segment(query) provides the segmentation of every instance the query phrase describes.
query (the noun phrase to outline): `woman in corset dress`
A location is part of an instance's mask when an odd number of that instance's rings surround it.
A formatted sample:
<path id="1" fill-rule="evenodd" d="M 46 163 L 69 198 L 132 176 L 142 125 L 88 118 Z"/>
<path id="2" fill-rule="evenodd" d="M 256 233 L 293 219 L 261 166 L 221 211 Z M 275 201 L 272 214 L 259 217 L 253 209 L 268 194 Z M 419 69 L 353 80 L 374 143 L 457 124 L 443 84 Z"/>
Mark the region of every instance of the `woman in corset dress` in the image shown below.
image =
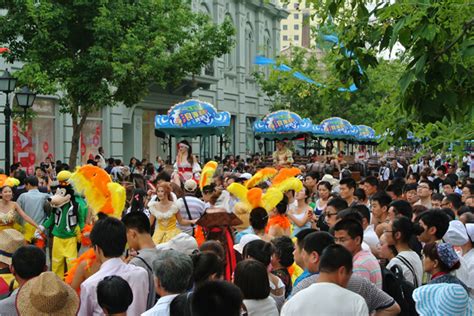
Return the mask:
<path id="1" fill-rule="evenodd" d="M 171 196 L 171 186 L 167 183 L 162 183 L 157 186 L 157 197 L 159 201 L 153 201 L 148 204 L 149 210 L 151 214 L 150 219 L 151 226 L 153 226 L 156 220 L 156 227 L 153 236 L 153 241 L 157 244 L 163 243 L 168 241 L 181 232 L 176 226 L 177 221 L 181 225 L 185 226 L 194 224 L 197 220 L 191 220 L 183 219 L 180 214 L 178 208 L 174 203 Z"/>

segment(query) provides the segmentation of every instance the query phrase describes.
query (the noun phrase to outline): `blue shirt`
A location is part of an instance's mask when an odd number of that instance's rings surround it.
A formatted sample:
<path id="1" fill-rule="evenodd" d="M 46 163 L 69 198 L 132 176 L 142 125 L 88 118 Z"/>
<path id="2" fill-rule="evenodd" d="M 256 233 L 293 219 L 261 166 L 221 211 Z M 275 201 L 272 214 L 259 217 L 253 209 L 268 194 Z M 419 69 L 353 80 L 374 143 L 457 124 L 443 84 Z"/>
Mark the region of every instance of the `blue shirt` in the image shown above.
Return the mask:
<path id="1" fill-rule="evenodd" d="M 35 223 L 40 224 L 46 219 L 46 214 L 44 210 L 44 205 L 46 201 L 50 194 L 43 193 L 36 189 L 32 189 L 27 192 L 20 195 L 17 202 L 25 213 L 32 218 Z"/>

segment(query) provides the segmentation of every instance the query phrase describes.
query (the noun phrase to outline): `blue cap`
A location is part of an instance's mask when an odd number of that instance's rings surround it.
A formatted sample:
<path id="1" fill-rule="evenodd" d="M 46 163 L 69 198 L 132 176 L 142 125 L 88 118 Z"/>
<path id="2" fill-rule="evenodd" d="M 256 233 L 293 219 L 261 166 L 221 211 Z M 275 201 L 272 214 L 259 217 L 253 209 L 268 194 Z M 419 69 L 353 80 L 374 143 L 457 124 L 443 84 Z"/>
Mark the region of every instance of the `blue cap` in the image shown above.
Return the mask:
<path id="1" fill-rule="evenodd" d="M 444 283 L 440 283 L 438 284 L 430 284 L 422 286 L 414 290 L 413 297 L 416 305 L 416 309 L 420 316 L 430 316 L 437 315 L 442 316 L 451 315 L 462 316 L 473 315 L 473 300 L 469 297 L 465 288 L 458 284 Z"/>

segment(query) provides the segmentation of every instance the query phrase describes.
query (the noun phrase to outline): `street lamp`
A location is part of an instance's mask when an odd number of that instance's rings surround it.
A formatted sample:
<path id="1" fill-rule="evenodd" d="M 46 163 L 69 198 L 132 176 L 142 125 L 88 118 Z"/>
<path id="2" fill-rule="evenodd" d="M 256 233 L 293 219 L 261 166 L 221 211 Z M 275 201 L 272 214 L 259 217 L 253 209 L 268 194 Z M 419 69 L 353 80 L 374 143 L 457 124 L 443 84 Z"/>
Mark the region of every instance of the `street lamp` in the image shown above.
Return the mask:
<path id="1" fill-rule="evenodd" d="M 5 171 L 8 176 L 10 172 L 10 141 L 11 143 L 10 134 L 10 130 L 11 116 L 12 112 L 10 107 L 9 98 L 9 94 L 14 91 L 16 85 L 17 79 L 11 76 L 8 70 L 5 70 L 2 76 L 0 76 L 0 92 L 3 92 L 6 96 L 6 101 L 4 110 L 5 124 Z"/>
<path id="2" fill-rule="evenodd" d="M 16 102 L 24 111 L 25 119 L 26 121 L 26 116 L 27 110 L 33 106 L 34 101 L 36 97 L 36 94 L 30 91 L 30 89 L 26 86 L 24 86 L 20 91 L 16 92 L 15 97 Z"/>

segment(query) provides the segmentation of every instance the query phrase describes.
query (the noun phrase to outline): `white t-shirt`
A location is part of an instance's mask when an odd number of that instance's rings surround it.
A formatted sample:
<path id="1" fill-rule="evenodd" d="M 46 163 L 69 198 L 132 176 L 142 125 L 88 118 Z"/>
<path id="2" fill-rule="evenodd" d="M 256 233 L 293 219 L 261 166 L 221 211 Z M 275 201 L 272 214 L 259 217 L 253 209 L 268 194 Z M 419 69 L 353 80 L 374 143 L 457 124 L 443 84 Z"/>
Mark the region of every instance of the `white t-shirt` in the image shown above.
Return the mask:
<path id="1" fill-rule="evenodd" d="M 282 310 L 281 316 L 306 315 L 345 315 L 369 315 L 368 308 L 363 297 L 342 287 L 333 283 L 322 282 L 316 283 L 301 291 L 287 301 Z"/>
<path id="2" fill-rule="evenodd" d="M 379 239 L 377 235 L 374 230 L 374 225 L 368 225 L 368 227 L 364 230 L 363 241 L 369 245 L 371 249 L 376 249 L 376 248 L 379 243 Z"/>
<path id="3" fill-rule="evenodd" d="M 250 300 L 244 299 L 243 301 L 248 313 L 248 316 L 258 316 L 262 315 L 269 316 L 278 316 L 279 314 L 275 301 L 272 297 L 269 296 L 265 299 L 258 300 L 252 299 L 248 299 Z"/>
<path id="4" fill-rule="evenodd" d="M 397 257 L 401 256 L 409 262 L 415 271 L 419 287 L 422 283 L 423 269 L 423 265 L 421 260 L 417 253 L 413 251 L 401 251 L 395 258 L 391 259 L 387 265 L 387 269 L 389 269 L 396 264 L 402 269 L 404 278 L 413 284 L 414 284 L 413 274 L 405 263 L 404 263 Z"/>

